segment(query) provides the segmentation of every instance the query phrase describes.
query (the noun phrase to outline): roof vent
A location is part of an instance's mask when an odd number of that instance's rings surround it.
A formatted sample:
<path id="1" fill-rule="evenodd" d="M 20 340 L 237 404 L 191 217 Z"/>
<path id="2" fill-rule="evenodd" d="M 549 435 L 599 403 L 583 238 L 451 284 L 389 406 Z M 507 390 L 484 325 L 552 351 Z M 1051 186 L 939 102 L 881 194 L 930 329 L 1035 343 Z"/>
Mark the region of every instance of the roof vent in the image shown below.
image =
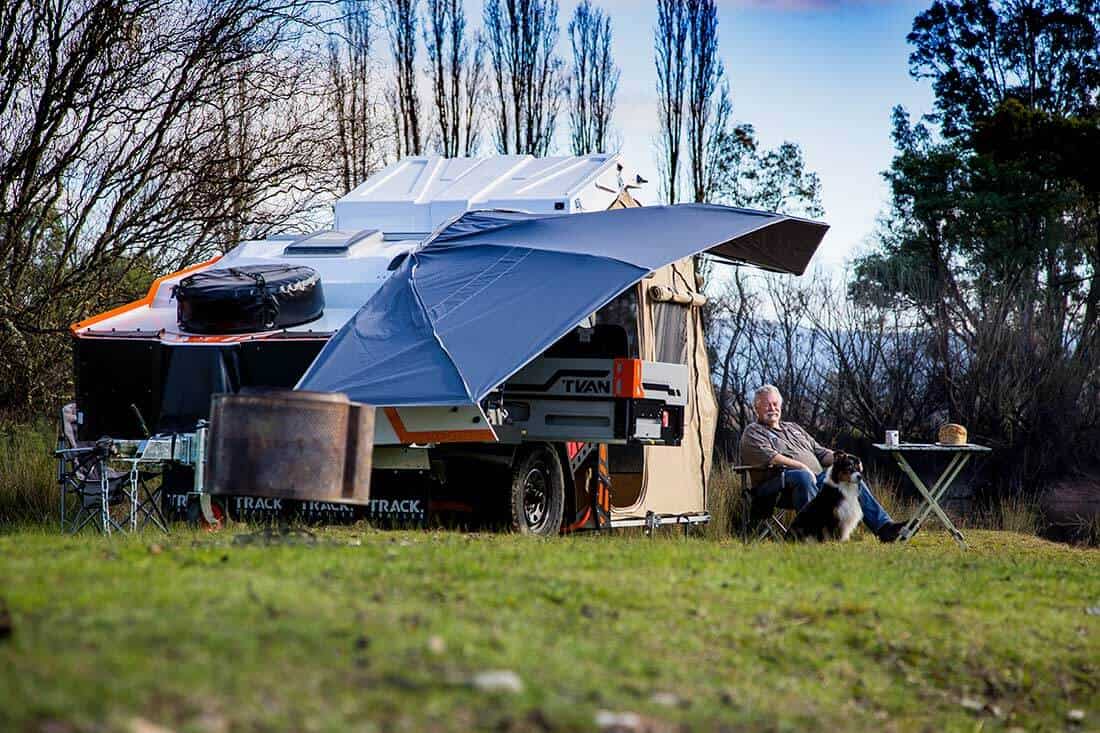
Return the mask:
<path id="1" fill-rule="evenodd" d="M 381 230 L 365 229 L 352 232 L 339 230 L 316 232 L 297 239 L 283 250 L 283 256 L 352 256 L 382 243 L 383 237 Z"/>

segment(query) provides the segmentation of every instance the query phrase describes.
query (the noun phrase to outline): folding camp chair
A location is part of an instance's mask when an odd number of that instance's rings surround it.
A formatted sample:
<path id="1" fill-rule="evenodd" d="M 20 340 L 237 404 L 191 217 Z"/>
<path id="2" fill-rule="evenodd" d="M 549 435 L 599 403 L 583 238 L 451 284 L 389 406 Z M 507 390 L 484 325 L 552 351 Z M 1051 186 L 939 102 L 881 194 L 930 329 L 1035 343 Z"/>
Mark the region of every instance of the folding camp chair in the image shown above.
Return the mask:
<path id="1" fill-rule="evenodd" d="M 744 538 L 757 540 L 766 538 L 781 539 L 786 538 L 789 524 L 795 510 L 791 491 L 785 487 L 778 492 L 767 496 L 760 496 L 754 493 L 751 483 L 750 472 L 754 470 L 761 470 L 768 467 L 753 465 L 736 465 L 731 468 L 740 475 L 742 490 L 741 533 Z"/>
<path id="2" fill-rule="evenodd" d="M 76 406 L 69 404 L 61 409 L 56 455 L 58 464 L 57 475 L 59 490 L 61 531 L 74 534 L 90 524 L 102 532 L 109 533 L 114 530 L 123 531 L 132 524 L 134 498 L 129 474 L 111 469 L 108 465 L 111 444 L 108 439 L 92 442 L 81 442 L 76 439 Z"/>

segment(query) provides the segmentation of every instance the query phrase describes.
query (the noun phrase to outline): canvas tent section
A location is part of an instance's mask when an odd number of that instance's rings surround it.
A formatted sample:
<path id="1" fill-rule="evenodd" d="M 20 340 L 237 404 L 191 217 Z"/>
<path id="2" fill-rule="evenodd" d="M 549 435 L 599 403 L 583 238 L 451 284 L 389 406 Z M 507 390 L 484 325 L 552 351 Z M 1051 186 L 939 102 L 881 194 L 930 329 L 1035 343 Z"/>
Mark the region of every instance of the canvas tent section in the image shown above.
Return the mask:
<path id="1" fill-rule="evenodd" d="M 303 389 L 345 392 L 351 399 L 369 404 L 413 407 L 470 404 L 481 400 L 589 316 L 653 272 L 697 254 L 721 248 L 728 256 L 753 260 L 753 249 L 739 249 L 738 242 L 774 225 L 791 224 L 819 242 L 827 227 L 821 223 L 769 213 L 714 205 L 686 204 L 548 216 L 473 211 L 460 217 L 396 263 L 391 278 L 329 342 L 298 385 Z M 812 253 L 793 248 L 768 254 L 788 272 L 803 272 Z"/>
<path id="2" fill-rule="evenodd" d="M 684 418 L 684 437 L 680 446 L 617 446 L 611 453 L 611 468 L 641 468 L 640 475 L 621 471 L 612 476 L 612 517 L 638 516 L 650 511 L 665 514 L 682 514 L 705 511 L 717 412 L 700 310 L 705 301 L 695 277 L 694 259 L 689 257 L 657 270 L 633 287 L 638 307 L 638 333 L 639 357 L 646 360 L 686 364 L 689 368 L 690 388 Z M 629 208 L 642 206 L 625 190 L 609 208 Z"/>
<path id="3" fill-rule="evenodd" d="M 651 509 L 668 515 L 705 511 L 708 482 L 717 414 L 717 405 L 712 384 L 700 309 L 705 300 L 696 285 L 693 258 L 686 258 L 659 270 L 639 284 L 642 359 L 653 361 L 680 363 L 688 366 L 690 388 L 684 419 L 684 437 L 679 447 L 646 446 L 643 492 L 634 505 L 626 505 L 627 495 L 615 500 L 613 506 L 619 513 L 642 514 Z"/>

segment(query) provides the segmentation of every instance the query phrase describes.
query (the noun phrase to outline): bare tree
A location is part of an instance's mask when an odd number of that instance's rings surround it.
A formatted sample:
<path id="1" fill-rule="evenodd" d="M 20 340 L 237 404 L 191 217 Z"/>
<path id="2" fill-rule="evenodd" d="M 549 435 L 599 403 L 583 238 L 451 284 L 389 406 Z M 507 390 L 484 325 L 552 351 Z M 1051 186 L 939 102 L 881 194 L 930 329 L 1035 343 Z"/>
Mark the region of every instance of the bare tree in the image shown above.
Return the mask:
<path id="1" fill-rule="evenodd" d="M 545 155 L 550 151 L 562 98 L 567 90 L 562 71 L 563 63 L 555 52 L 559 31 L 557 20 L 558 6 L 556 0 L 487 0 L 484 7 L 484 24 L 492 72 L 491 79 L 495 117 L 494 136 L 499 152 Z"/>
<path id="2" fill-rule="evenodd" d="M 398 140 L 397 157 L 422 154 L 419 95 L 416 80 L 416 48 L 418 13 L 418 0 L 383 0 L 383 8 L 388 31 L 395 75 L 392 96 L 395 106 Z"/>
<path id="3" fill-rule="evenodd" d="M 487 81 L 485 73 L 485 54 L 486 42 L 480 32 L 475 35 L 473 43 L 473 54 L 465 79 L 465 95 L 467 102 L 463 119 L 464 137 L 463 155 L 470 156 L 476 154 L 480 148 L 481 130 L 481 109 L 484 103 Z"/>
<path id="4" fill-rule="evenodd" d="M 724 68 L 718 57 L 718 22 L 716 0 L 688 0 L 686 4 L 689 33 L 689 56 L 687 134 L 692 195 L 695 202 L 703 202 L 708 199 L 713 179 L 709 169 L 714 160 L 712 156 L 713 140 L 722 121 L 720 116 L 729 112 L 729 97 L 728 86 L 722 86 L 722 95 L 716 102 L 715 97 L 724 74 Z M 715 115 L 715 106 L 725 104 L 728 109 L 721 109 Z"/>
<path id="5" fill-rule="evenodd" d="M 620 74 L 620 70 L 614 63 L 611 50 L 611 20 L 601 9 L 593 6 L 589 0 L 582 0 L 575 10 L 568 28 L 572 51 L 573 63 L 569 96 L 572 152 L 576 155 L 609 151 L 610 126 Z"/>
<path id="6" fill-rule="evenodd" d="M 344 0 L 338 32 L 328 38 L 329 97 L 334 119 L 333 157 L 336 163 L 339 193 L 345 192 L 364 180 L 382 165 L 385 148 L 392 142 L 385 131 L 373 65 L 371 4 L 363 0 Z"/>
<path id="7" fill-rule="evenodd" d="M 484 48 L 479 36 L 469 38 L 466 33 L 466 17 L 462 0 L 427 0 L 428 16 L 424 36 L 432 85 L 435 120 L 434 136 L 440 152 L 447 157 L 475 154 L 479 143 L 480 105 L 484 79 Z"/>
<path id="8" fill-rule="evenodd" d="M 320 207 L 326 208 L 334 192 L 334 177 L 329 160 L 333 128 L 325 99 L 324 62 L 320 54 L 304 53 L 243 60 L 224 71 L 224 78 L 202 111 L 212 130 L 204 132 L 205 121 L 193 130 L 196 140 L 207 142 L 203 150 L 192 158 L 194 197 L 209 196 L 211 200 L 204 208 L 212 212 L 222 212 L 212 229 L 217 246 L 225 252 L 243 240 L 264 236 L 277 229 L 312 227 Z"/>
<path id="9" fill-rule="evenodd" d="M 704 321 L 712 325 L 704 330 L 708 341 L 708 350 L 713 356 L 710 360 L 718 408 L 716 419 L 715 450 L 728 461 L 737 461 L 740 432 L 747 421 L 752 419 L 752 407 L 749 401 L 750 391 L 760 385 L 752 383 L 753 375 L 750 362 L 744 356 L 748 346 L 755 341 L 758 322 L 755 315 L 760 306 L 759 295 L 747 287 L 745 275 L 740 268 L 735 268 L 731 278 L 725 280 L 725 291 L 709 297 L 704 308 Z"/>
<path id="10" fill-rule="evenodd" d="M 660 187 L 663 196 L 668 203 L 676 203 L 678 198 L 686 75 L 689 24 L 686 4 L 681 0 L 657 0 L 658 19 L 654 34 L 657 77 L 658 115 L 659 130 L 657 146 L 659 152 L 658 165 L 661 177 Z"/>
<path id="11" fill-rule="evenodd" d="M 314 140 L 324 138 L 323 118 L 306 99 L 313 99 L 311 60 L 301 41 L 311 19 L 307 2 L 250 0 L 173 4 L 150 0 L 119 4 L 113 0 L 45 3 L 33 0 L 11 0 L 0 13 L 0 267 L 0 409 L 19 409 L 51 398 L 63 371 L 66 326 L 86 312 L 119 301 L 148 283 L 148 277 L 225 247 L 224 237 L 261 233 L 285 220 L 285 211 L 308 203 L 323 156 L 312 156 Z"/>

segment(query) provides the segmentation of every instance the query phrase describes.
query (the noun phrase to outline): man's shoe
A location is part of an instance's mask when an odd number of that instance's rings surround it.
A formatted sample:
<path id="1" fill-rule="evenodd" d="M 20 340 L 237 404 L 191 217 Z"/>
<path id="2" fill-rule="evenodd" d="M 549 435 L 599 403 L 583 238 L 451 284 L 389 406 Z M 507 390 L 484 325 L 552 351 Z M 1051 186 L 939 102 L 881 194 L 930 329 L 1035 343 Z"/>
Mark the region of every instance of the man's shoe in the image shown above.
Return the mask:
<path id="1" fill-rule="evenodd" d="M 891 521 L 880 527 L 877 533 L 879 540 L 886 543 L 896 542 L 898 540 L 902 530 L 907 526 L 908 522 L 895 522 Z"/>

